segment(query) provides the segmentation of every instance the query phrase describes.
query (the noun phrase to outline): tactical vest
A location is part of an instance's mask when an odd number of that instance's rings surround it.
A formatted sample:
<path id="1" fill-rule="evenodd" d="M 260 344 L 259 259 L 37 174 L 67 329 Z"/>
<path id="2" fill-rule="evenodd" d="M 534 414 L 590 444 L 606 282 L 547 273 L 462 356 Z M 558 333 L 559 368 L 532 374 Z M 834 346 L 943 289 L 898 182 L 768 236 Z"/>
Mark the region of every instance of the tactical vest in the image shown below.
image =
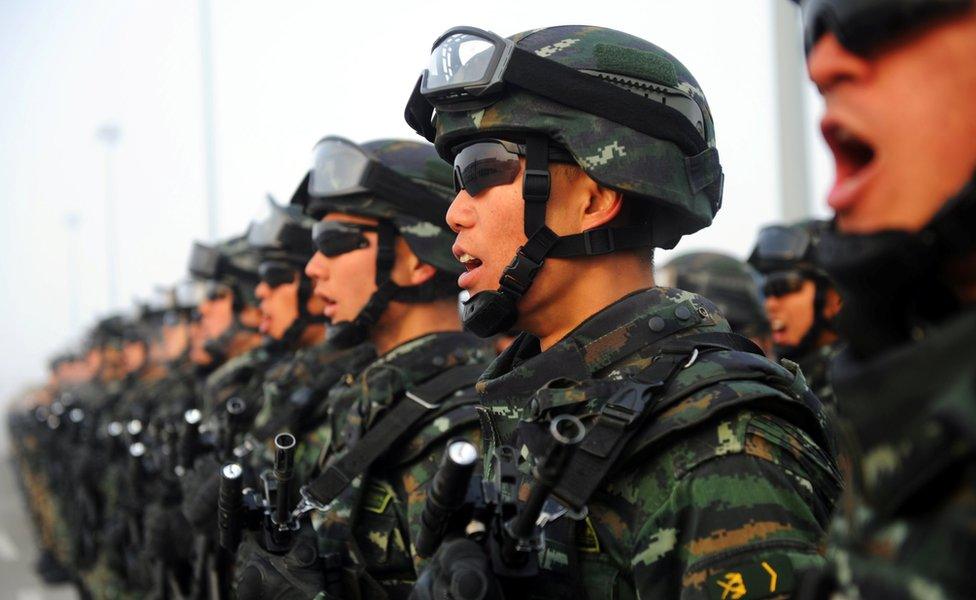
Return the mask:
<path id="1" fill-rule="evenodd" d="M 540 574 L 529 581 L 518 581 L 519 598 L 584 598 L 586 587 L 581 580 L 580 555 L 585 554 L 597 567 L 608 591 L 621 573 L 600 546 L 594 524 L 587 515 L 587 505 L 594 493 L 616 474 L 623 473 L 693 429 L 737 410 L 756 410 L 782 418 L 802 429 L 831 454 L 821 458 L 833 470 L 834 446 L 830 426 L 817 398 L 809 391 L 801 371 L 787 360 L 782 366 L 769 361 L 751 341 L 736 334 L 717 332 L 676 334 L 697 325 L 698 319 L 663 320 L 654 327 L 640 328 L 627 339 L 627 346 L 653 358 L 649 365 L 624 374 L 621 379 L 590 379 L 569 384 L 564 380 L 554 380 L 535 393 L 521 414 L 516 447 L 524 446 L 532 456 L 540 456 L 547 447 L 549 421 L 558 414 L 571 413 L 581 418 L 588 430 L 543 512 L 545 547 L 539 554 Z M 483 431 L 492 431 L 491 415 L 481 412 Z M 827 495 L 838 490 L 824 490 Z"/>

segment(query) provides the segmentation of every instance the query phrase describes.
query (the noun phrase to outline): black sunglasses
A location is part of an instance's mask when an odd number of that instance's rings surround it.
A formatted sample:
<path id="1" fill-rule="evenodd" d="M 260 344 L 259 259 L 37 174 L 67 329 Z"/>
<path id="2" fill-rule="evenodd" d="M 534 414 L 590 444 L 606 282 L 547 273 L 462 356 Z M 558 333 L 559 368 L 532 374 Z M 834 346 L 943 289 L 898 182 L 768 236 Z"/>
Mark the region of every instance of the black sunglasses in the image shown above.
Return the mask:
<path id="1" fill-rule="evenodd" d="M 487 189 L 500 185 L 507 185 L 515 180 L 521 168 L 519 158 L 525 156 L 526 150 L 524 145 L 498 139 L 486 139 L 473 142 L 460 148 L 454 158 L 454 179 L 455 193 L 465 190 L 472 196 L 476 196 Z M 576 164 L 575 160 L 569 152 L 557 146 L 549 145 L 549 162 Z"/>

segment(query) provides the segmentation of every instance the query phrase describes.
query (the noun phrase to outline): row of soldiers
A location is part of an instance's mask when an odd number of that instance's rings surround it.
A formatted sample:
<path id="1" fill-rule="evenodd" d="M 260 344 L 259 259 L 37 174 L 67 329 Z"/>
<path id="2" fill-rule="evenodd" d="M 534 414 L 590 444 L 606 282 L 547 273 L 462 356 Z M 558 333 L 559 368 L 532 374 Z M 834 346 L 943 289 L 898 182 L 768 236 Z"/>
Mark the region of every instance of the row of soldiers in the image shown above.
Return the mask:
<path id="1" fill-rule="evenodd" d="M 45 547 L 86 593 L 97 597 L 404 598 L 943 598 L 966 597 L 974 561 L 972 315 L 967 302 L 972 246 L 976 8 L 966 1 L 803 0 L 810 73 L 828 102 L 823 131 L 838 163 L 833 222 L 766 227 L 749 260 L 761 273 L 765 326 L 750 272 L 720 257 L 691 257 L 670 266 L 676 288 L 654 280 L 652 254 L 709 225 L 723 203 L 723 176 L 711 113 L 696 79 L 675 57 L 645 40 L 600 27 L 554 26 L 505 38 L 471 27 L 454 27 L 438 39 L 405 109 L 406 122 L 430 142 L 322 140 L 290 204 L 223 245 L 194 247 L 189 270 L 203 287 L 192 314 L 174 304 L 140 352 L 131 334 L 95 335 L 85 362 L 67 361 L 47 392 L 50 403 L 13 418 L 23 476 Z M 491 342 L 518 332 L 497 354 Z M 720 291 L 731 287 L 748 291 L 729 300 Z"/>

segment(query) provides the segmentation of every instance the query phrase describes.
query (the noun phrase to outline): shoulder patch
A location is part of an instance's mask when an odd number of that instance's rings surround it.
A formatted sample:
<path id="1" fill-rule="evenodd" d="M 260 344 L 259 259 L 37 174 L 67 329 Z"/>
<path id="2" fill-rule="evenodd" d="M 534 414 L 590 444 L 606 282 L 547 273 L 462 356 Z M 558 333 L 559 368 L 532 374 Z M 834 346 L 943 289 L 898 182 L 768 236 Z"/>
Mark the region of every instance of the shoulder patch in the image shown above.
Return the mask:
<path id="1" fill-rule="evenodd" d="M 795 579 L 791 561 L 786 556 L 779 555 L 740 564 L 719 570 L 708 579 L 706 585 L 708 596 L 711 600 L 755 600 L 788 594 L 794 589 Z"/>

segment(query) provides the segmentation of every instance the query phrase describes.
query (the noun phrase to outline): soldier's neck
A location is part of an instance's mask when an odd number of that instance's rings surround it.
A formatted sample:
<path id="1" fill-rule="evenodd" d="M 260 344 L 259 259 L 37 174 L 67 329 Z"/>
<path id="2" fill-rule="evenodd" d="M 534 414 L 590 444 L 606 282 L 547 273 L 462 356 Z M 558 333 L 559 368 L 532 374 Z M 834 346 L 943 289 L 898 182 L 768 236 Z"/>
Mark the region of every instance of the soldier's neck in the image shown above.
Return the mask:
<path id="1" fill-rule="evenodd" d="M 524 315 L 520 321 L 525 329 L 539 338 L 541 351 L 545 351 L 557 343 L 585 320 L 631 293 L 654 286 L 653 272 L 646 260 L 633 253 L 625 254 L 615 254 L 585 259 L 571 259 L 573 263 L 567 277 L 562 277 L 563 285 L 556 285 L 545 291 L 545 301 L 536 302 L 530 314 Z"/>
<path id="2" fill-rule="evenodd" d="M 462 330 L 456 303 L 452 300 L 427 303 L 409 304 L 392 301 L 381 318 L 370 333 L 370 339 L 376 349 L 378 355 L 382 355 L 403 343 L 432 333 Z"/>

